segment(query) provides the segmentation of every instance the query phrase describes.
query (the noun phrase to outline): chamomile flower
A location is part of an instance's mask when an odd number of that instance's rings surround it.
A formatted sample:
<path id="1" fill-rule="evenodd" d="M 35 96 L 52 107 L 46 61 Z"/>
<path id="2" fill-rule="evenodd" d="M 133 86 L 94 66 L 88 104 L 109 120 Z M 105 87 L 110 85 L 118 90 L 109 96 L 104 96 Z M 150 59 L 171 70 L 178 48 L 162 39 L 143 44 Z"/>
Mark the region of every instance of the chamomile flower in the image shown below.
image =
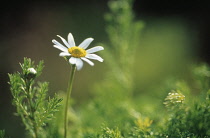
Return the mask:
<path id="1" fill-rule="evenodd" d="M 70 32 L 68 35 L 68 41 L 67 41 L 62 37 L 58 35 L 57 36 L 63 41 L 64 45 L 63 45 L 54 39 L 51 41 L 55 44 L 54 47 L 62 51 L 59 55 L 60 56 L 65 57 L 69 57 L 66 59 L 68 59 L 70 64 L 75 64 L 77 68 L 77 70 L 80 70 L 83 66 L 83 60 L 92 66 L 95 64 L 91 61 L 89 59 L 97 60 L 101 62 L 103 62 L 103 59 L 99 56 L 93 53 L 100 51 L 105 49 L 101 46 L 96 46 L 87 50 L 86 50 L 87 48 L 94 39 L 92 38 L 88 38 L 83 41 L 79 46 L 76 46 L 73 36 Z"/>

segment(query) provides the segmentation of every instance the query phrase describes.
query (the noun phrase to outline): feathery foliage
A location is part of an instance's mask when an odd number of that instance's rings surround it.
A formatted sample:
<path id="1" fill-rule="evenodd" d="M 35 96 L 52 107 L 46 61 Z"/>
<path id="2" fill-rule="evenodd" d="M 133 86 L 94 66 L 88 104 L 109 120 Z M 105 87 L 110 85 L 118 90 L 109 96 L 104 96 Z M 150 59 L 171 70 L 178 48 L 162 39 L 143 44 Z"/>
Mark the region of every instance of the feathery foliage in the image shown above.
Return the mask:
<path id="1" fill-rule="evenodd" d="M 107 33 L 109 37 L 111 47 L 106 49 L 103 53 L 107 64 L 110 69 L 107 72 L 106 78 L 97 84 L 94 88 L 94 98 L 86 105 L 80 108 L 79 117 L 79 122 L 77 121 L 73 122 L 71 137 L 98 138 L 116 138 L 114 137 L 124 138 L 171 137 L 209 137 L 208 125 L 209 107 L 208 100 L 199 100 L 189 101 L 200 96 L 195 96 L 192 91 L 193 87 L 192 85 L 187 86 L 189 82 L 186 79 L 181 81 L 177 80 L 170 82 L 170 87 L 164 84 L 158 87 L 164 87 L 162 93 L 169 92 L 168 96 L 162 97 L 162 101 L 156 104 L 161 107 L 152 109 L 152 115 L 145 114 L 146 111 L 142 108 L 138 107 L 138 97 L 134 97 L 133 93 L 134 89 L 134 76 L 133 72 L 134 66 L 134 60 L 136 56 L 135 51 L 136 47 L 140 44 L 139 38 L 144 25 L 143 21 L 135 21 L 134 15 L 132 11 L 133 0 L 111 0 L 108 4 L 111 13 L 106 14 L 105 18 L 107 22 Z M 198 95 L 206 94 L 210 88 L 209 83 L 209 79 L 201 77 L 202 75 L 208 77 L 209 67 L 193 67 L 192 70 L 199 68 L 191 74 L 193 82 L 194 83 L 199 86 Z M 158 92 L 158 90 L 154 90 L 154 94 Z M 198 76 L 192 75 L 198 73 Z"/>
<path id="2" fill-rule="evenodd" d="M 0 138 L 5 138 L 5 130 L 0 130 Z"/>
<path id="3" fill-rule="evenodd" d="M 45 82 L 41 83 L 40 81 L 36 86 L 35 83 L 35 79 L 41 74 L 43 67 L 43 61 L 40 61 L 38 65 L 36 66 L 35 67 L 33 60 L 32 62 L 30 58 L 24 58 L 24 60 L 23 64 L 20 64 L 21 68 L 22 68 L 22 72 L 18 72 L 13 74 L 9 74 L 10 83 L 9 81 L 9 83 L 13 98 L 13 104 L 16 108 L 16 115 L 21 117 L 22 121 L 25 126 L 26 130 L 28 130 L 30 136 L 36 138 L 42 136 L 44 136 L 45 133 L 44 128 L 50 120 L 52 120 L 54 116 L 55 112 L 57 112 L 59 107 L 62 100 L 55 95 L 53 98 L 47 98 L 48 87 L 49 83 Z"/>
<path id="4" fill-rule="evenodd" d="M 135 50 L 136 52 L 136 48 L 139 44 L 139 38 L 141 34 L 141 32 L 144 26 L 144 22 L 135 20 L 133 11 L 132 10 L 133 0 L 112 0 L 108 2 L 108 6 L 110 10 L 110 12 L 106 14 L 105 15 L 105 19 L 107 23 L 106 29 L 110 42 L 110 43 L 106 44 L 112 47 L 106 47 L 106 49 L 103 53 L 108 65 L 110 69 L 110 72 L 108 72 L 113 78 L 116 82 L 113 84 L 113 81 L 111 81 L 113 85 L 116 83 L 120 84 L 122 88 L 127 94 L 132 94 L 133 84 L 133 75 L 135 74 L 132 74 L 134 67 L 134 60 L 136 55 Z"/>
<path id="5" fill-rule="evenodd" d="M 165 83 L 163 82 L 159 84 L 158 88 L 151 89 L 151 93 L 158 94 L 157 98 L 161 99 L 154 102 L 149 99 L 154 106 L 150 107 L 148 112 L 148 105 L 140 104 L 145 99 L 134 93 L 134 87 L 135 83 L 133 71 L 135 67 L 134 62 L 136 55 L 135 50 L 140 44 L 139 40 L 144 24 L 142 21 L 137 21 L 132 10 L 133 0 L 110 0 L 108 4 L 110 12 L 105 15 L 105 19 L 107 24 L 106 29 L 110 42 L 105 44 L 110 46 L 103 52 L 108 69 L 105 79 L 97 82 L 93 89 L 93 98 L 84 105 L 79 105 L 76 112 L 72 106 L 68 113 L 68 122 L 70 125 L 68 132 L 70 137 L 77 138 L 160 138 L 164 137 L 197 138 L 205 138 L 210 137 L 210 99 L 210 69 L 207 64 L 195 65 L 189 70 L 190 82 L 187 78 L 171 79 Z M 11 90 L 13 97 L 13 104 L 17 110 L 17 115 L 20 116 L 31 137 L 43 137 L 62 138 L 63 124 L 61 120 L 63 119 L 63 112 L 56 113 L 60 105 L 61 99 L 57 97 L 47 99 L 48 83 L 44 82 L 35 83 L 35 79 L 40 75 L 43 68 L 42 60 L 36 67 L 30 59 L 25 58 L 23 64 L 21 64 L 22 72 L 20 73 L 9 74 Z M 5 137 L 5 132 L 0 130 L 0 137 Z"/>

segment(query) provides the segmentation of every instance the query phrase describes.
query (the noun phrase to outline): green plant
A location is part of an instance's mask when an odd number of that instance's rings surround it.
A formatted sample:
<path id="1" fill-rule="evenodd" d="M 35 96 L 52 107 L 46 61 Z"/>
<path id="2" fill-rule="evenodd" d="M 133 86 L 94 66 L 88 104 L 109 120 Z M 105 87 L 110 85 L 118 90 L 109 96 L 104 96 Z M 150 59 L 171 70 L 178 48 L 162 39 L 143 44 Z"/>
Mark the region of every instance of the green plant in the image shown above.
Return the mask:
<path id="1" fill-rule="evenodd" d="M 5 130 L 0 130 L 0 138 L 5 138 Z"/>
<path id="2" fill-rule="evenodd" d="M 36 66 L 35 67 L 33 60 L 32 62 L 30 58 L 24 58 L 24 60 L 23 64 L 20 64 L 21 68 L 22 68 L 22 72 L 18 72 L 13 74 L 9 74 L 10 83 L 9 81 L 11 92 L 12 92 L 13 100 L 12 99 L 13 104 L 16 108 L 16 115 L 21 117 L 22 121 L 25 126 L 26 130 L 28 130 L 30 136 L 36 138 L 43 136 L 44 138 L 45 132 L 45 126 L 46 128 L 48 122 L 53 119 L 55 112 L 57 112 L 59 107 L 62 100 L 56 95 L 52 98 L 47 98 L 48 87 L 49 83 L 45 82 L 41 83 L 42 82 L 38 82 L 36 86 L 35 83 L 35 79 L 40 75 L 43 68 L 43 61 L 40 61 L 38 65 Z"/>
<path id="3" fill-rule="evenodd" d="M 83 136 L 87 137 L 91 136 L 100 131 L 100 127 L 103 123 L 111 130 L 108 132 L 115 132 L 116 126 L 120 132 L 123 137 L 127 136 L 130 130 L 136 119 L 135 113 L 140 114 L 135 109 L 134 103 L 130 99 L 133 94 L 133 88 L 134 82 L 133 77 L 134 61 L 136 54 L 136 48 L 139 44 L 139 39 L 144 23 L 141 21 L 136 21 L 133 14 L 132 9 L 133 0 L 111 0 L 108 4 L 110 12 L 105 15 L 105 19 L 107 24 L 106 30 L 110 41 L 102 45 L 107 45 L 103 54 L 104 59 L 105 57 L 108 70 L 105 79 L 95 85 L 93 92 L 94 98 L 86 105 L 88 106 L 81 107 L 80 115 L 81 117 L 81 123 L 78 132 L 82 132 Z M 106 134 L 102 135 L 105 136 Z"/>
<path id="4" fill-rule="evenodd" d="M 103 127 L 100 135 L 98 135 L 98 138 L 124 138 L 121 136 L 121 132 L 117 129 L 119 128 L 117 128 L 114 130 L 107 127 Z"/>
<path id="5" fill-rule="evenodd" d="M 183 85 L 179 85 L 178 89 L 178 93 L 174 94 L 169 94 L 169 95 L 165 100 L 167 101 L 163 103 L 167 106 L 166 107 L 170 109 L 170 112 L 168 120 L 166 124 L 165 132 L 167 136 L 172 137 L 209 137 L 210 135 L 209 127 L 210 117 L 209 119 L 210 113 L 210 103 L 209 99 L 210 95 L 210 89 L 209 85 L 210 77 L 209 73 L 210 73 L 209 67 L 205 64 L 205 65 L 194 66 L 192 69 L 192 76 L 194 81 L 192 85 L 197 86 L 197 91 L 195 91 L 197 99 L 192 93 L 188 93 L 185 99 L 189 101 L 185 104 L 184 103 L 185 96 L 181 94 L 180 90 L 187 90 L 185 86 Z"/>
<path id="6" fill-rule="evenodd" d="M 135 75 L 133 71 L 135 67 L 136 50 L 140 43 L 139 38 L 144 25 L 142 21 L 136 20 L 132 9 L 133 0 L 110 0 L 108 4 L 110 12 L 105 15 L 105 19 L 107 24 L 106 29 L 110 41 L 105 44 L 105 50 L 102 54 L 106 62 L 106 70 L 105 78 L 98 82 L 92 88 L 91 99 L 83 102 L 86 104 L 74 106 L 73 101 L 70 97 L 73 77 L 70 80 L 68 94 L 64 93 L 60 93 L 66 103 L 66 107 L 61 107 L 62 112 L 55 113 L 60 105 L 61 99 L 57 97 L 47 99 L 48 83 L 35 82 L 36 79 L 41 73 L 43 66 L 42 60 L 36 67 L 31 59 L 25 58 L 21 67 L 23 71 L 20 73 L 9 74 L 10 80 L 10 84 L 13 97 L 13 103 L 17 109 L 16 115 L 20 116 L 28 132 L 30 137 L 45 137 L 60 138 L 67 137 L 67 132 L 69 137 L 76 138 L 161 138 L 165 137 L 196 138 L 205 138 L 210 137 L 210 107 L 210 69 L 207 64 L 195 65 L 189 69 L 185 69 L 189 72 L 185 77 L 181 76 L 173 75 L 165 85 L 165 75 L 158 84 L 149 84 L 148 90 L 144 90 L 136 81 Z M 68 42 L 59 36 L 63 42 L 67 47 L 63 46 L 55 40 L 53 40 L 55 47 L 61 50 L 60 56 L 64 56 L 66 60 L 74 59 L 69 63 L 73 66 L 71 77 L 76 68 L 82 69 L 83 62 L 75 65 L 75 59 L 80 61 L 86 54 L 86 50 L 77 47 L 73 41 L 73 37 L 70 33 Z M 102 46 L 98 46 L 88 51 L 98 51 L 103 50 Z M 63 127 L 63 119 L 66 114 L 65 124 L 71 127 Z M 5 137 L 5 131 L 0 131 L 0 137 Z M 94 39 L 90 39 L 84 40 L 89 43 Z M 74 48 L 69 48 L 69 43 Z M 136 87 L 141 87 L 141 89 L 136 90 Z M 89 65 L 94 65 L 90 61 Z M 98 60 L 103 61 L 99 57 Z"/>

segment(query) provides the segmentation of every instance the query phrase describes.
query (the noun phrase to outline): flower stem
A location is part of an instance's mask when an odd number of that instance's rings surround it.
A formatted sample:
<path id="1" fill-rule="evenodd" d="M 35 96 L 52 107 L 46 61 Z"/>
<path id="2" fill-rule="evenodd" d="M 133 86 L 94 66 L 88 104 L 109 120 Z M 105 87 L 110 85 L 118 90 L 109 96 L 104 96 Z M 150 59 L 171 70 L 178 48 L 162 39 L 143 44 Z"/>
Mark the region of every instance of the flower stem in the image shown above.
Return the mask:
<path id="1" fill-rule="evenodd" d="M 64 138 L 67 138 L 67 134 L 68 124 L 67 113 L 68 115 L 68 105 L 72 89 L 74 76 L 76 69 L 76 65 L 72 65 L 71 73 L 69 83 L 68 85 L 67 96 L 65 108 L 64 117 Z"/>

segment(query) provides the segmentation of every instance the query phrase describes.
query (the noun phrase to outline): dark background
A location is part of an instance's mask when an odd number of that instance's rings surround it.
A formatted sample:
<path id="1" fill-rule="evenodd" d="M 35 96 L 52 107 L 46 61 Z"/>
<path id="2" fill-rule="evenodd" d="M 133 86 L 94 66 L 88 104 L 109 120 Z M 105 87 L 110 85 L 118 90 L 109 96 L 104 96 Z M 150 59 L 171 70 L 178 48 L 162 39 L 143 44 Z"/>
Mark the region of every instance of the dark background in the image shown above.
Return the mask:
<path id="1" fill-rule="evenodd" d="M 199 39 L 200 43 L 199 48 L 199 57 L 204 61 L 210 63 L 210 57 L 209 59 L 210 54 L 209 41 L 209 30 L 210 19 L 209 15 L 210 11 L 210 4 L 206 1 L 202 1 L 194 0 L 190 1 L 174 0 L 169 1 L 165 0 L 160 1 L 148 0 L 136 0 L 133 7 L 135 13 L 137 17 L 144 20 L 151 17 L 174 17 L 181 18 L 187 21 L 191 25 L 193 25 L 195 29 L 199 32 Z M 6 37 L 10 37 L 11 33 L 13 33 L 19 29 L 22 29 L 23 32 L 27 27 L 24 22 L 26 17 L 31 9 L 35 8 L 39 8 L 46 7 L 46 11 L 49 8 L 58 8 L 64 5 L 68 5 L 73 7 L 75 6 L 77 7 L 81 5 L 85 5 L 91 9 L 89 10 L 95 10 L 96 13 L 98 8 L 103 8 L 104 12 L 108 11 L 107 4 L 108 0 L 100 0 L 100 2 L 97 0 L 80 0 L 72 1 L 74 0 L 64 1 L 48 1 L 45 0 L 41 1 L 4 1 L 4 4 L 1 5 L 1 18 L 0 27 L 1 29 L 0 34 L 1 40 Z M 93 7 L 94 9 L 90 8 Z"/>
<path id="2" fill-rule="evenodd" d="M 44 1 L 4 1 L 0 9 L 1 20 L 0 25 L 0 55 L 1 53 L 0 63 L 0 129 L 5 129 L 7 133 L 14 137 L 22 137 L 24 130 L 23 125 L 21 129 L 18 121 L 20 121 L 18 117 L 13 116 L 15 109 L 11 104 L 11 95 L 9 90 L 8 79 L 8 73 L 15 72 L 18 68 L 18 62 L 22 62 L 23 57 L 26 56 L 31 57 L 37 61 L 47 58 L 50 55 L 46 55 L 38 49 L 42 46 L 42 42 L 46 42 L 45 44 L 52 47 L 51 40 L 58 34 L 66 35 L 71 30 L 74 32 L 75 36 L 82 36 L 76 39 L 80 41 L 84 38 L 86 38 L 87 34 L 92 34 L 97 38 L 98 42 L 103 41 L 108 38 L 101 35 L 106 33 L 104 29 L 105 24 L 103 20 L 103 14 L 108 12 L 107 0 L 98 0 L 52 1 Z M 188 30 L 195 32 L 198 40 L 195 55 L 195 59 L 202 62 L 210 63 L 210 46 L 209 48 L 210 41 L 209 39 L 210 35 L 209 30 L 210 20 L 209 16 L 210 10 L 209 4 L 205 1 L 191 0 L 193 1 L 173 0 L 169 1 L 165 0 L 161 1 L 143 0 L 136 0 L 134 3 L 134 10 L 137 19 L 141 19 L 147 22 L 152 18 L 155 19 L 163 18 L 168 19 L 179 19 L 187 23 L 192 30 Z M 57 64 L 49 65 L 52 61 L 46 60 L 49 67 L 56 68 Z M 78 28 L 80 30 L 84 30 L 82 35 L 77 33 Z M 56 62 L 61 61 L 57 56 L 53 61 Z M 49 51 L 58 54 L 58 51 L 51 49 Z M 65 17 L 70 17 L 67 22 L 63 21 Z M 94 26 L 93 21 L 94 19 L 98 26 Z M 33 50 L 35 54 L 31 53 L 28 49 Z M 56 86 L 55 90 L 59 90 L 61 88 Z M 78 22 L 81 22 L 80 26 L 76 26 Z M 62 88 L 66 88 L 66 84 L 63 84 Z M 46 78 L 53 79 L 48 76 L 43 76 Z M 55 85 L 56 80 L 51 82 Z M 30 40 L 34 39 L 37 43 Z M 92 13 L 89 15 L 86 13 L 88 12 Z M 92 28 L 96 28 L 93 32 Z M 42 35 L 42 39 L 38 37 Z M 40 45 L 40 47 L 36 47 L 36 45 Z M 41 54 L 37 56 L 37 52 Z M 31 46 L 31 49 L 26 46 Z M 88 15 L 81 16 L 81 15 L 86 14 Z M 68 71 L 64 69 L 63 72 Z M 45 52 L 49 50 L 46 49 Z"/>
<path id="3" fill-rule="evenodd" d="M 198 31 L 199 46 L 198 51 L 199 58 L 203 61 L 210 63 L 210 43 L 209 39 L 210 33 L 209 34 L 210 29 L 209 25 L 210 21 L 209 12 L 210 14 L 210 6 L 207 1 L 203 0 L 200 1 L 196 0 L 189 1 L 175 0 L 168 1 L 166 0 L 159 1 L 149 0 L 137 0 L 134 5 L 134 9 L 137 14 L 138 17 L 142 16 L 145 17 L 153 16 L 154 17 L 170 17 L 181 18 L 187 21 L 189 25 L 192 25 L 194 29 Z"/>

